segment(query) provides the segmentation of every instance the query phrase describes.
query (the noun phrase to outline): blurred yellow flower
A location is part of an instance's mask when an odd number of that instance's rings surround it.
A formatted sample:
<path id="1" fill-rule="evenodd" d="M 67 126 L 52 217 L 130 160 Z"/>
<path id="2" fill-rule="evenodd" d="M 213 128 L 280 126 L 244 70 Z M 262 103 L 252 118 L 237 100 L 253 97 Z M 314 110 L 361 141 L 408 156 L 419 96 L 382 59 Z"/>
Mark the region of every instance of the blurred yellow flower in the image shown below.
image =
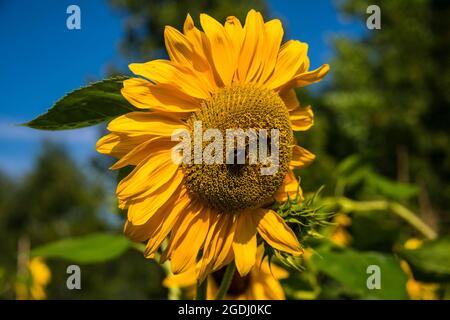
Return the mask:
<path id="1" fill-rule="evenodd" d="M 415 238 L 409 238 L 404 244 L 404 248 L 410 250 L 418 249 L 422 245 L 423 241 L 421 239 Z"/>
<path id="2" fill-rule="evenodd" d="M 351 236 L 346 229 L 348 227 L 351 225 L 352 221 L 350 217 L 344 214 L 337 214 L 333 219 L 333 223 L 337 224 L 333 230 L 332 231 L 330 236 L 330 240 L 335 244 L 339 246 L 345 247 L 349 245 L 351 241 Z"/>
<path id="3" fill-rule="evenodd" d="M 161 262 L 170 260 L 173 272 L 177 274 L 196 269 L 201 280 L 209 273 L 219 270 L 234 260 L 241 277 L 245 277 L 256 263 L 257 244 L 256 237 L 257 232 L 273 248 L 295 255 L 302 254 L 299 242 L 292 231 L 278 214 L 265 206 L 273 200 L 286 201 L 288 195 L 295 196 L 299 188 L 299 183 L 291 170 L 308 165 L 316 156 L 295 144 L 293 131 L 306 131 L 313 125 L 313 114 L 310 106 L 301 107 L 293 89 L 320 81 L 329 72 L 329 65 L 324 65 L 313 71 L 309 71 L 308 44 L 293 39 L 281 45 L 284 32 L 280 20 L 276 19 L 265 22 L 259 12 L 252 10 L 248 13 L 244 27 L 236 17 L 229 16 L 223 25 L 206 14 L 199 15 L 203 31 L 196 28 L 190 14 L 186 18 L 182 33 L 168 25 L 164 31 L 166 48 L 170 59 L 130 64 L 130 70 L 139 77 L 124 81 L 123 96 L 136 107 L 148 112 L 130 112 L 111 121 L 108 126 L 110 133 L 97 142 L 97 151 L 118 158 L 112 169 L 119 169 L 129 165 L 135 166 L 134 170 L 117 185 L 117 195 L 120 209 L 128 209 L 128 218 L 123 231 L 134 241 L 147 241 L 145 257 L 151 258 L 166 237 L 170 242 L 161 257 Z M 174 163 L 172 150 L 180 143 L 171 139 L 174 132 L 181 130 L 195 136 L 195 124 L 200 120 L 204 129 L 218 129 L 225 137 L 225 131 L 231 129 L 279 129 L 279 160 L 277 173 L 265 175 L 260 172 L 261 164 L 234 164 Z"/>
<path id="4" fill-rule="evenodd" d="M 42 257 L 34 257 L 29 261 L 28 266 L 28 277 L 22 281 L 18 281 L 16 284 L 16 295 L 18 300 L 43 300 L 47 298 L 45 288 L 51 279 L 51 272 L 49 268 L 46 264 Z"/>
<path id="5" fill-rule="evenodd" d="M 269 265 L 267 259 L 263 260 L 263 246 L 258 246 L 257 262 L 246 276 L 242 277 L 237 273 L 235 273 L 230 287 L 224 299 L 241 300 L 284 300 L 285 296 L 279 280 L 288 277 L 288 272 L 274 264 Z M 196 288 L 196 270 L 193 268 L 182 274 L 168 276 L 163 283 L 166 287 L 183 287 L 187 288 L 187 292 L 190 297 L 194 297 Z M 224 268 L 211 274 L 208 278 L 207 299 L 212 300 L 216 295 L 224 274 Z"/>
<path id="6" fill-rule="evenodd" d="M 409 278 L 406 285 L 408 294 L 411 300 L 434 300 L 438 299 L 437 290 L 439 289 L 439 285 L 435 283 L 427 283 L 415 280 L 411 269 L 408 263 L 404 259 L 400 263 L 402 268 Z M 415 238 L 410 238 L 404 243 L 404 247 L 409 250 L 413 250 L 418 248 L 422 245 L 423 241 L 419 239 Z"/>

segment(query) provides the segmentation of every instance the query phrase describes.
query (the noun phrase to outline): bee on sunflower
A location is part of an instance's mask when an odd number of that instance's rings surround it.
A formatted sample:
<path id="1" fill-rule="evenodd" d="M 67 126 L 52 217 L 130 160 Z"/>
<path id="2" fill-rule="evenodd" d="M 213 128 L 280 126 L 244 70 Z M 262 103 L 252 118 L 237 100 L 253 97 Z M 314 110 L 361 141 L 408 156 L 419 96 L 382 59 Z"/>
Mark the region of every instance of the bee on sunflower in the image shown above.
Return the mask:
<path id="1" fill-rule="evenodd" d="M 200 16 L 202 31 L 195 27 L 190 14 L 186 18 L 182 33 L 168 25 L 164 31 L 166 48 L 170 59 L 130 64 L 130 69 L 137 77 L 123 81 L 122 95 L 132 104 L 142 110 L 125 114 L 111 121 L 108 126 L 110 133 L 97 142 L 98 152 L 118 158 L 112 169 L 134 166 L 134 170 L 119 182 L 116 192 L 120 209 L 127 209 L 127 220 L 124 227 L 125 234 L 134 241 L 147 241 L 145 256 L 151 259 L 166 238 L 168 242 L 161 256 L 161 262 L 170 261 L 173 274 L 195 271 L 196 277 L 200 281 L 234 261 L 240 277 L 247 277 L 257 262 L 257 234 L 272 248 L 294 255 L 300 255 L 302 250 L 297 237 L 281 217 L 268 206 L 275 201 L 282 202 L 299 192 L 299 183 L 292 170 L 304 167 L 316 157 L 305 149 L 296 145 L 293 132 L 308 130 L 313 124 L 313 114 L 310 107 L 301 107 L 293 89 L 321 81 L 330 69 L 326 64 L 311 72 L 307 53 L 308 45 L 293 39 L 282 44 L 283 28 L 278 18 L 265 22 L 259 12 L 252 10 L 248 13 L 244 26 L 236 17 L 228 17 L 223 25 L 205 13 Z M 279 161 L 276 172 L 270 175 L 261 174 L 261 163 L 228 164 L 174 163 L 172 155 L 178 141 L 172 140 L 174 131 L 183 130 L 193 133 L 195 121 L 201 121 L 206 129 L 217 129 L 224 134 L 229 129 L 277 129 L 279 133 Z"/>

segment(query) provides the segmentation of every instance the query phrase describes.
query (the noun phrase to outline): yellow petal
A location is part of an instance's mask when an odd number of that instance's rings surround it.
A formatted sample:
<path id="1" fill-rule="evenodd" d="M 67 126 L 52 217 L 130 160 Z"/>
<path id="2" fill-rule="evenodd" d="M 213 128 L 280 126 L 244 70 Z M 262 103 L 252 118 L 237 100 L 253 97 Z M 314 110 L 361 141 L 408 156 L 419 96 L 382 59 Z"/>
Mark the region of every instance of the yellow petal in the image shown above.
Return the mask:
<path id="1" fill-rule="evenodd" d="M 211 215 L 210 227 L 207 235 L 205 240 L 202 257 L 199 262 L 200 267 L 198 273 L 199 273 L 198 277 L 200 281 L 204 281 L 203 280 L 211 270 L 215 259 L 215 250 L 217 246 L 218 237 L 217 236 L 223 222 L 222 215 L 217 214 Z"/>
<path id="2" fill-rule="evenodd" d="M 236 68 L 236 57 L 234 51 L 233 43 L 222 25 L 217 21 L 211 17 L 205 14 L 200 14 L 200 21 L 203 29 L 207 37 L 211 54 L 215 69 L 220 77 L 224 85 L 231 85 Z"/>
<path id="3" fill-rule="evenodd" d="M 270 89 L 276 90 L 293 80 L 297 72 L 305 62 L 305 58 L 307 58 L 308 45 L 299 41 L 295 40 L 290 40 L 283 45 L 279 51 L 277 60 L 275 68 L 273 73 L 268 80 L 266 84 Z"/>
<path id="4" fill-rule="evenodd" d="M 168 201 L 170 202 L 173 197 L 177 197 L 181 190 L 181 183 L 184 176 L 179 170 L 173 179 L 163 185 L 153 194 L 144 199 L 131 202 L 128 207 L 128 220 L 132 222 L 135 225 L 141 225 L 145 223 Z"/>
<path id="5" fill-rule="evenodd" d="M 288 111 L 292 111 L 300 107 L 300 104 L 295 91 L 294 89 L 290 89 L 282 92 L 280 92 L 280 96 L 283 101 L 285 104 Z"/>
<path id="6" fill-rule="evenodd" d="M 266 296 L 265 300 L 283 300 L 285 299 L 285 295 L 282 287 L 279 281 L 273 277 L 266 277 L 264 281 L 265 287 L 265 296 Z"/>
<path id="7" fill-rule="evenodd" d="M 186 18 L 184 23 L 183 30 L 185 36 L 192 46 L 194 56 L 193 61 L 193 68 L 198 71 L 203 73 L 210 83 L 213 88 L 217 88 L 218 81 L 216 81 L 213 68 L 211 66 L 212 61 L 210 61 L 211 58 L 209 49 L 207 49 L 208 45 L 208 41 L 206 35 L 197 28 L 195 27 L 194 22 L 189 13 Z"/>
<path id="8" fill-rule="evenodd" d="M 314 70 L 309 72 L 305 72 L 297 73 L 293 80 L 294 85 L 292 86 L 297 87 L 303 87 L 320 81 L 326 76 L 330 69 L 330 66 L 327 64 L 325 64 L 320 67 Z"/>
<path id="9" fill-rule="evenodd" d="M 132 241 L 141 242 L 150 239 L 152 239 L 148 242 L 157 243 L 162 235 L 163 234 L 167 235 L 169 233 L 171 226 L 175 220 L 187 204 L 188 203 L 183 196 L 183 193 L 175 193 L 170 196 L 162 206 L 156 210 L 154 214 L 142 225 L 134 225 L 131 221 L 127 220 L 124 226 L 124 232 Z M 149 248 L 148 243 L 146 248 Z"/>
<path id="10" fill-rule="evenodd" d="M 296 178 L 294 174 L 290 169 L 289 171 L 285 178 L 281 187 L 280 188 L 274 196 L 274 197 L 278 202 L 282 203 L 287 201 L 288 199 L 288 195 L 291 199 L 295 199 L 298 191 L 300 200 L 304 200 L 303 199 L 302 191 Z"/>
<path id="11" fill-rule="evenodd" d="M 150 194 L 162 184 L 166 182 L 173 177 L 175 173 L 178 169 L 178 165 L 173 162 L 171 149 L 175 142 L 163 140 L 164 139 L 154 139 L 148 146 L 152 151 L 147 157 L 147 158 L 137 165 L 133 171 L 118 184 L 117 189 L 117 196 L 120 198 L 127 198 L 134 197 L 134 199 L 143 198 L 141 197 Z"/>
<path id="12" fill-rule="evenodd" d="M 268 21 L 264 25 L 265 41 L 263 54 L 263 59 L 264 69 L 260 79 L 262 83 L 266 81 L 272 73 L 274 69 L 277 62 L 277 58 L 284 33 L 284 31 L 280 20 L 276 19 Z"/>
<path id="13" fill-rule="evenodd" d="M 294 145 L 292 149 L 292 156 L 290 164 L 291 169 L 292 168 L 300 168 L 304 167 L 308 165 L 315 159 L 315 155 L 313 154 L 309 151 L 304 148 L 300 147 L 301 146 Z"/>
<path id="14" fill-rule="evenodd" d="M 175 87 L 161 84 L 155 85 L 144 79 L 133 78 L 123 81 L 124 87 L 121 91 L 122 95 L 133 105 L 138 108 L 167 112 L 183 113 L 196 112 L 200 107 L 200 100 L 194 98 L 182 92 Z"/>
<path id="15" fill-rule="evenodd" d="M 282 218 L 276 213 L 269 209 L 258 209 L 254 211 L 258 218 L 258 222 L 257 227 L 258 232 L 265 241 L 274 248 L 288 253 L 297 255 L 302 253 L 302 250 L 296 236 L 290 228 L 286 224 Z"/>
<path id="16" fill-rule="evenodd" d="M 212 271 L 218 270 L 225 265 L 231 262 L 230 253 L 234 235 L 234 230 L 233 215 L 225 214 L 219 215 L 215 214 L 215 220 L 210 229 L 206 239 L 199 271 L 199 279 L 203 280 L 205 276 Z"/>
<path id="17" fill-rule="evenodd" d="M 264 45 L 264 34 L 261 34 L 264 29 L 264 22 L 261 14 L 251 9 L 247 15 L 243 33 L 244 31 L 244 38 L 241 49 L 239 58 L 237 71 L 238 79 L 243 83 L 248 83 L 254 80 L 258 79 L 263 69 L 263 50 L 265 50 Z"/>
<path id="18" fill-rule="evenodd" d="M 148 240 L 144 254 L 147 257 L 153 255 L 164 240 L 168 235 L 172 229 L 178 219 L 183 219 L 184 214 L 186 209 L 190 202 L 190 198 L 187 196 L 186 192 L 182 192 L 179 196 L 175 204 L 168 202 L 171 206 L 167 208 L 161 209 L 149 220 L 149 222 L 160 226 L 152 234 L 149 240 Z"/>
<path id="19" fill-rule="evenodd" d="M 250 272 L 251 268 L 255 265 L 257 249 L 256 236 L 256 227 L 257 223 L 254 219 L 252 212 L 244 211 L 237 217 L 235 233 L 233 243 L 232 245 L 235 257 L 235 261 L 237 269 L 240 275 L 244 276 Z"/>
<path id="20" fill-rule="evenodd" d="M 165 45 L 169 56 L 172 61 L 180 65 L 193 65 L 193 50 L 192 45 L 189 41 L 184 35 L 174 28 L 170 26 L 166 26 L 164 32 Z"/>
<path id="21" fill-rule="evenodd" d="M 180 228 L 174 229 L 175 234 L 171 241 L 175 243 L 172 253 L 170 257 L 171 261 L 172 270 L 174 274 L 182 273 L 195 266 L 198 253 L 202 247 L 208 232 L 210 224 L 210 212 L 198 205 L 192 207 L 192 210 L 183 218 L 181 223 L 186 224 L 186 228 Z"/>
<path id="22" fill-rule="evenodd" d="M 152 137 L 148 135 L 142 135 L 131 137 L 124 134 L 118 134 L 112 133 L 103 137 L 97 141 L 96 146 L 96 150 L 100 153 L 109 155 L 115 157 L 120 158 L 122 157 L 139 145 L 149 140 Z"/>
<path id="23" fill-rule="evenodd" d="M 185 272 L 177 274 L 172 274 L 168 276 L 163 280 L 163 284 L 164 286 L 169 288 L 178 287 L 185 287 L 192 286 L 196 285 L 197 280 L 195 268 L 190 268 Z"/>
<path id="24" fill-rule="evenodd" d="M 191 69 L 184 66 L 175 64 L 167 60 L 155 60 L 145 63 L 138 63 L 130 64 L 129 67 L 134 74 L 142 76 L 157 84 L 165 84 L 177 88 L 184 93 L 195 98 L 202 99 L 208 99 L 213 89 L 210 85 L 209 81 L 205 81 L 205 80 L 201 73 L 195 72 Z"/>
<path id="25" fill-rule="evenodd" d="M 304 108 L 299 108 L 291 112 L 290 113 L 290 117 L 292 129 L 295 131 L 305 131 L 311 128 L 313 124 L 313 113 L 311 107 L 312 106 L 308 106 Z"/>
<path id="26" fill-rule="evenodd" d="M 131 112 L 116 118 L 109 123 L 107 129 L 112 132 L 119 133 L 127 133 L 129 136 L 146 134 L 146 135 L 170 137 L 176 129 L 186 128 L 186 124 L 172 115 L 159 112 Z"/>
<path id="27" fill-rule="evenodd" d="M 229 16 L 226 20 L 224 27 L 230 38 L 233 43 L 235 56 L 236 56 L 236 60 L 238 59 L 243 40 L 244 36 L 243 29 L 239 19 L 233 16 Z"/>
<path id="28" fill-rule="evenodd" d="M 121 157 L 115 164 L 110 167 L 111 170 L 116 170 L 124 167 L 130 165 L 136 166 L 147 158 L 152 149 L 152 145 L 154 145 L 156 141 L 161 139 L 159 138 L 153 138 L 137 146 L 132 150 L 126 154 Z"/>

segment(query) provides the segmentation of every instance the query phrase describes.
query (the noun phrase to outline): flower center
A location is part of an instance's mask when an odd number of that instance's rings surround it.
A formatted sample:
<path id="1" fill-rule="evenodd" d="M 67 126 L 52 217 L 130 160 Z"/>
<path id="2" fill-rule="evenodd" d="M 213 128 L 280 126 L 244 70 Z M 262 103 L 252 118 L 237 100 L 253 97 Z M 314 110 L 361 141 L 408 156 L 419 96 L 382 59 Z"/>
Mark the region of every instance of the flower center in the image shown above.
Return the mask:
<path id="1" fill-rule="evenodd" d="M 200 144 L 202 149 L 203 161 L 184 165 L 186 178 L 185 182 L 191 197 L 196 198 L 205 204 L 222 212 L 234 213 L 246 209 L 259 207 L 270 201 L 281 185 L 289 169 L 289 164 L 291 157 L 290 145 L 292 144 L 293 135 L 286 106 L 278 94 L 273 91 L 253 85 L 234 85 L 221 89 L 212 95 L 211 99 L 203 103 L 201 110 L 192 115 L 188 120 L 188 124 L 191 129 L 191 136 L 195 136 L 200 122 L 204 133 L 214 128 L 216 134 L 210 139 L 203 139 Z M 217 148 L 209 155 L 220 161 L 205 163 L 205 154 L 211 150 L 211 143 L 217 143 L 218 135 L 223 137 L 222 143 L 215 144 Z M 196 139 L 192 139 L 192 150 L 195 150 Z"/>

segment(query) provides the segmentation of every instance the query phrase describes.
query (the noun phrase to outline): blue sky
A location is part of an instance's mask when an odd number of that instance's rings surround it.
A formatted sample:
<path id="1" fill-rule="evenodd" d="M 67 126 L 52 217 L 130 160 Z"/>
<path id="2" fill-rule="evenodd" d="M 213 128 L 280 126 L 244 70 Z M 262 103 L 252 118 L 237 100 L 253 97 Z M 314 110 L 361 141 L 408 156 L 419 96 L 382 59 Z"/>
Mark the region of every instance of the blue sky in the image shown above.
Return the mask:
<path id="1" fill-rule="evenodd" d="M 89 128 L 73 131 L 50 132 L 38 131 L 14 125 L 31 119 L 44 112 L 59 98 L 67 92 L 85 84 L 89 80 L 103 78 L 108 63 L 123 64 L 118 51 L 118 45 L 123 33 L 124 16 L 110 9 L 106 0 L 48 0 L 38 1 L 15 0 L 11 1 L 0 1 L 0 38 L 2 43 L 0 53 L 0 66 L 2 73 L 0 80 L 1 103 L 0 114 L 0 170 L 18 177 L 30 170 L 34 159 L 40 148 L 40 142 L 44 139 L 51 139 L 65 144 L 78 163 L 82 164 L 91 156 L 95 154 L 95 142 L 98 137 L 98 128 Z M 359 36 L 363 31 L 362 27 L 355 22 L 343 21 L 331 0 L 304 1 L 272 1 L 268 3 L 272 17 L 279 17 L 285 22 L 286 39 L 297 39 L 309 43 L 309 51 L 312 67 L 328 62 L 332 52 L 329 42 L 331 35 L 337 33 L 344 33 L 350 36 Z M 66 29 L 67 7 L 73 3 L 81 8 L 81 30 L 70 30 Z"/>

